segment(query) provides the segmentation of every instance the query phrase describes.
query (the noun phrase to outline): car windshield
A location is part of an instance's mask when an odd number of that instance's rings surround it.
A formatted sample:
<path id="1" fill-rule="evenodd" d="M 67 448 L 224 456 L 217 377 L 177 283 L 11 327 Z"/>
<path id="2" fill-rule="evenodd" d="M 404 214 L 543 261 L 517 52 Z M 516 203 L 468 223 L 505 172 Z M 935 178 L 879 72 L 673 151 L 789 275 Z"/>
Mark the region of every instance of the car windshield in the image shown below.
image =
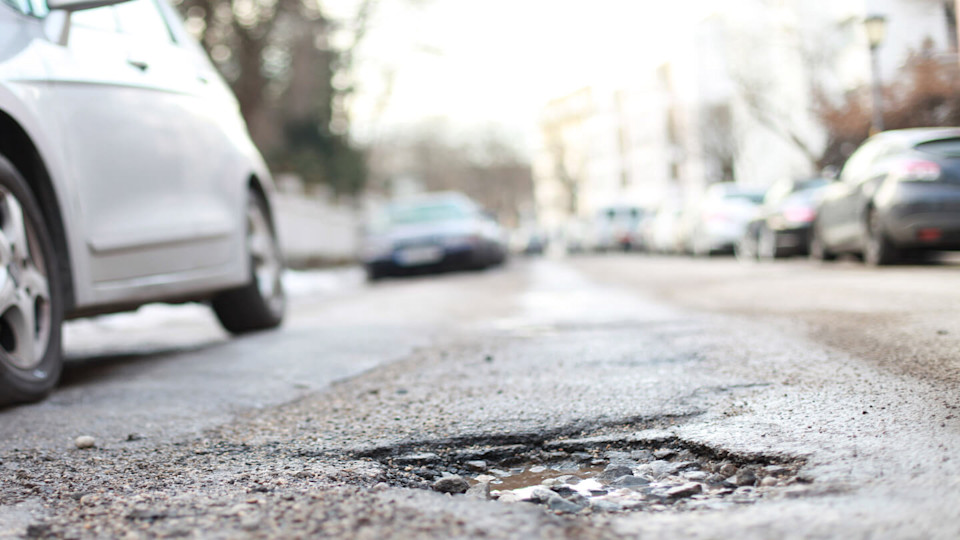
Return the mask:
<path id="1" fill-rule="evenodd" d="M 941 157 L 954 158 L 960 158 L 960 139 L 946 139 L 927 142 L 916 145 L 915 149 Z"/>
<path id="2" fill-rule="evenodd" d="M 742 192 L 729 192 L 724 195 L 724 200 L 732 201 L 730 200 L 749 202 L 755 204 L 762 204 L 764 197 L 764 193 Z"/>
<path id="3" fill-rule="evenodd" d="M 830 180 L 823 178 L 815 178 L 813 179 L 803 180 L 796 183 L 794 187 L 794 191 L 798 191 L 813 190 L 824 187 L 830 184 Z"/>
<path id="4" fill-rule="evenodd" d="M 388 213 L 388 220 L 391 225 L 404 225 L 419 224 L 464 219 L 470 216 L 468 209 L 461 205 L 449 203 L 436 203 L 411 206 L 399 206 L 391 208 Z"/>

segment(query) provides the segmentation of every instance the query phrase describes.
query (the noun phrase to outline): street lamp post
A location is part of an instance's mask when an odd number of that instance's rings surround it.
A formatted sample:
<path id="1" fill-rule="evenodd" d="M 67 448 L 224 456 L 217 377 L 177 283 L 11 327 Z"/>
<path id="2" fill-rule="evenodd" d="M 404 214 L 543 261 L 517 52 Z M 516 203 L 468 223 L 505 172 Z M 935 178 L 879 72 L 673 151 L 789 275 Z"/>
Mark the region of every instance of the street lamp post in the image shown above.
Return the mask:
<path id="1" fill-rule="evenodd" d="M 870 50 L 872 78 L 872 96 L 873 106 L 871 132 L 875 134 L 884 130 L 883 111 L 883 97 L 878 50 L 886 35 L 886 18 L 881 15 L 871 15 L 864 20 Z"/>

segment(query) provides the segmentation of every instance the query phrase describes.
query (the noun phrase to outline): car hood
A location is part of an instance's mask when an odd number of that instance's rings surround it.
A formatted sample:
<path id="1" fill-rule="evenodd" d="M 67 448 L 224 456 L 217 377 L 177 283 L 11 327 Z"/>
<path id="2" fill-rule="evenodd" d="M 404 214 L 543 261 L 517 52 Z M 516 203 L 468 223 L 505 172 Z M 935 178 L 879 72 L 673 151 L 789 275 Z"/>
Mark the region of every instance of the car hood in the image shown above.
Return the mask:
<path id="1" fill-rule="evenodd" d="M 439 238 L 477 234 L 479 230 L 479 224 L 473 220 L 453 220 L 449 221 L 394 226 L 378 234 L 369 235 L 368 241 L 385 242 L 396 244 L 432 238 Z"/>

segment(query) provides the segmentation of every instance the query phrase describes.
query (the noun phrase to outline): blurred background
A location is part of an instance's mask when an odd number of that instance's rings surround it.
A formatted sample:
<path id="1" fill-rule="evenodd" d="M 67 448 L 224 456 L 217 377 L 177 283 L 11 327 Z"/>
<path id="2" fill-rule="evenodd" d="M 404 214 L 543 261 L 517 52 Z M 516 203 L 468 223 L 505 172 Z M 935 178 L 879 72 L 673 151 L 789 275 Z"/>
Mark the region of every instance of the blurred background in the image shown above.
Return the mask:
<path id="1" fill-rule="evenodd" d="M 771 186 L 832 175 L 870 133 L 886 129 L 960 124 L 956 6 L 954 0 L 694 0 L 665 3 L 602 0 L 181 0 L 176 6 L 234 88 L 251 132 L 279 181 L 280 233 L 294 266 L 346 262 L 356 257 L 366 214 L 392 198 L 430 191 L 461 191 L 483 206 L 509 231 L 513 249 L 527 252 L 643 249 L 665 252 L 731 249 L 753 216 L 743 205 L 758 204 Z M 694 220 L 720 215 L 737 225 L 696 237 Z"/>

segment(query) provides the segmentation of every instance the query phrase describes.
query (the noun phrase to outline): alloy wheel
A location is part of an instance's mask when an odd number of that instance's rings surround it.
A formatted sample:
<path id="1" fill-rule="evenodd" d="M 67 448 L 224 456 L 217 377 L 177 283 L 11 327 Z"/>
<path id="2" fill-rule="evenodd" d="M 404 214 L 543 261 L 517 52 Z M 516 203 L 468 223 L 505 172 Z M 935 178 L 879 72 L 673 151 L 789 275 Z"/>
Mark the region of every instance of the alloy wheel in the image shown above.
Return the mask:
<path id="1" fill-rule="evenodd" d="M 51 299 L 46 265 L 41 250 L 37 248 L 36 232 L 25 218 L 21 204 L 11 192 L 0 186 L 0 359 L 18 369 L 27 371 L 36 369 L 42 362 L 49 343 L 52 324 Z"/>

